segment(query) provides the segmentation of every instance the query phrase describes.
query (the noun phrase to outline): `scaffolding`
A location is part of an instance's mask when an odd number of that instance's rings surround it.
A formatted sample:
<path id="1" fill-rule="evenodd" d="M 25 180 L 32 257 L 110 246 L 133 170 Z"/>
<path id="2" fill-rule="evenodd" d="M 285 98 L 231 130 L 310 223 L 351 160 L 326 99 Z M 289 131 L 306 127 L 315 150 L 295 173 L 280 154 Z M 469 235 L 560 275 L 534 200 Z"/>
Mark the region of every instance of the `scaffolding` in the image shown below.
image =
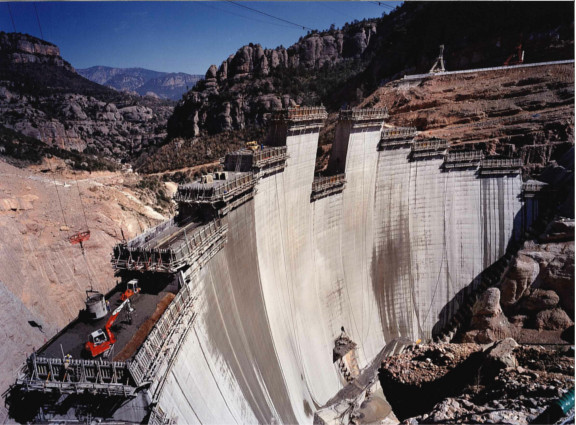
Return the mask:
<path id="1" fill-rule="evenodd" d="M 256 179 L 263 177 L 276 172 L 281 171 L 285 168 L 288 155 L 286 146 L 278 147 L 264 147 L 260 150 L 254 151 L 247 149 L 243 149 L 233 152 L 227 154 L 225 158 L 221 159 L 221 163 L 226 171 L 247 172 L 253 171 Z"/>
<path id="2" fill-rule="evenodd" d="M 484 153 L 479 150 L 472 150 L 468 151 L 448 152 L 445 156 L 443 165 L 444 169 L 456 169 L 477 168 L 480 162 L 484 157 Z"/>
<path id="3" fill-rule="evenodd" d="M 332 176 L 322 177 L 318 177 L 314 178 L 312 186 L 311 201 L 312 202 L 316 200 L 333 194 L 342 192 L 344 189 L 346 181 L 345 178 L 345 173 Z"/>
<path id="4" fill-rule="evenodd" d="M 393 127 L 391 128 L 384 128 L 381 133 L 381 139 L 379 143 L 378 149 L 381 150 L 388 148 L 397 147 L 403 146 L 411 144 L 418 133 L 416 127 Z"/>
<path id="5" fill-rule="evenodd" d="M 443 155 L 448 146 L 447 140 L 438 138 L 432 138 L 430 139 L 426 139 L 415 141 L 413 142 L 411 152 L 411 159 L 414 160 L 425 159 L 429 159 Z"/>
<path id="6" fill-rule="evenodd" d="M 178 238 L 172 238 L 170 249 L 148 247 L 136 244 L 133 240 L 127 243 L 119 244 L 114 247 L 112 258 L 112 264 L 115 269 L 172 273 L 191 263 L 205 252 L 215 246 L 220 249 L 226 241 L 227 224 L 223 224 L 219 218 L 201 227 L 198 227 L 190 234 L 181 231 L 177 233 Z M 153 228 L 149 235 L 152 239 L 148 239 L 149 247 L 155 237 L 161 236 L 162 232 L 155 232 Z"/>
<path id="7" fill-rule="evenodd" d="M 100 360 L 68 359 L 40 357 L 33 353 L 27 360 L 20 372 L 15 385 L 21 391 L 26 392 L 39 391 L 44 393 L 53 392 L 60 394 L 75 394 L 86 391 L 92 394 L 100 394 L 108 396 L 115 396 L 130 397 L 135 394 L 137 386 L 128 369 L 128 363 Z"/>
<path id="8" fill-rule="evenodd" d="M 483 159 L 480 164 L 480 175 L 485 175 L 489 176 L 494 175 L 500 175 L 519 174 L 523 165 L 521 158 L 496 158 L 494 159 Z"/>
<path id="9" fill-rule="evenodd" d="M 276 111 L 273 112 L 271 118 L 272 121 L 288 122 L 292 122 L 324 120 L 327 118 L 327 113 L 325 107 L 291 107 Z"/>
<path id="10" fill-rule="evenodd" d="M 387 108 L 366 108 L 364 109 L 350 109 L 340 110 L 338 119 L 341 121 L 348 121 L 353 122 L 354 127 L 358 127 L 380 125 L 388 116 L 388 112 Z"/>
<path id="11" fill-rule="evenodd" d="M 218 202 L 226 202 L 246 191 L 252 190 L 256 182 L 253 172 L 237 173 L 232 179 L 226 180 L 216 180 L 212 183 L 203 183 L 197 182 L 189 184 L 180 185 L 173 199 L 179 203 L 203 203 L 214 204 Z"/>

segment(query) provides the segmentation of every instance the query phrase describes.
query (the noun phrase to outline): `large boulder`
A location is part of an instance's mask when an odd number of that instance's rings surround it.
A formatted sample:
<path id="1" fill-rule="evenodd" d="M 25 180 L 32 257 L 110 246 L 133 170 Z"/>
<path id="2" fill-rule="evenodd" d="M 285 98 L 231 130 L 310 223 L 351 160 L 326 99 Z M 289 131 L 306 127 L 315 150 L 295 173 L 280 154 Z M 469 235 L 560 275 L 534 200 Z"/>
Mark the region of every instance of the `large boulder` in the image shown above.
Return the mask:
<path id="1" fill-rule="evenodd" d="M 532 290 L 521 299 L 520 304 L 521 308 L 529 312 L 538 312 L 540 311 L 554 308 L 558 305 L 560 298 L 556 292 L 552 290 L 536 289 Z"/>
<path id="2" fill-rule="evenodd" d="M 517 303 L 536 279 L 540 271 L 539 264 L 533 259 L 520 253 L 515 259 L 508 274 L 507 274 L 501 287 L 501 302 L 502 306 L 505 310 Z"/>
<path id="3" fill-rule="evenodd" d="M 472 311 L 473 314 L 470 325 L 471 330 L 464 335 L 463 342 L 474 342 L 483 344 L 496 341 L 511 335 L 510 324 L 503 312 L 500 303 L 500 290 L 497 288 L 488 288 L 480 297 L 474 305 Z"/>
<path id="4" fill-rule="evenodd" d="M 539 312 L 536 317 L 535 323 L 537 330 L 564 330 L 575 324 L 573 322 L 565 311 L 559 308 L 549 310 L 544 310 Z"/>

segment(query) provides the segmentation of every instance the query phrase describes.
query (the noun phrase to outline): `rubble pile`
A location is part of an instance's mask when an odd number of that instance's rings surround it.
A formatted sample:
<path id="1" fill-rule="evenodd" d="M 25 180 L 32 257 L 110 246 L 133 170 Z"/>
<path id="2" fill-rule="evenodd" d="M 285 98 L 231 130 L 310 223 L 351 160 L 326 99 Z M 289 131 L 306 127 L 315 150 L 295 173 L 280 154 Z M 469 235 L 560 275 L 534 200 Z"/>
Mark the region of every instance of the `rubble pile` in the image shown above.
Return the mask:
<path id="1" fill-rule="evenodd" d="M 432 344 L 415 346 L 401 354 L 387 358 L 380 369 L 380 380 L 386 396 L 397 416 L 406 424 L 433 423 L 496 423 L 519 424 L 531 423 L 545 411 L 549 405 L 562 396 L 574 385 L 574 349 L 568 346 L 520 346 L 510 337 L 484 347 L 477 344 Z"/>

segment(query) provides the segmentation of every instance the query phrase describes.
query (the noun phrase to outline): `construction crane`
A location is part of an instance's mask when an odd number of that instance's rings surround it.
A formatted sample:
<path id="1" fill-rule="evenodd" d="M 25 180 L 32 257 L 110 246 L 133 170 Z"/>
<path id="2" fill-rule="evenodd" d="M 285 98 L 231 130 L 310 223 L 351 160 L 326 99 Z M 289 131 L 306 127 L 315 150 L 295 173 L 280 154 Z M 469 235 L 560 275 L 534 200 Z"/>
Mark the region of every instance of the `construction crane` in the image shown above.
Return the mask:
<path id="1" fill-rule="evenodd" d="M 130 304 L 130 300 L 126 299 L 119 307 L 115 309 L 106 324 L 104 329 L 99 329 L 93 332 L 89 336 L 89 341 L 85 344 L 85 348 L 91 355 L 94 358 L 107 352 L 111 349 L 116 342 L 116 336 L 112 333 L 111 328 L 123 308 L 127 306 L 129 311 L 133 310 Z"/>
<path id="2" fill-rule="evenodd" d="M 138 284 L 138 280 L 137 279 L 133 279 L 129 281 L 128 280 L 126 290 L 122 293 L 121 298 L 122 302 L 130 298 L 141 291 L 141 289 Z"/>
<path id="3" fill-rule="evenodd" d="M 524 52 L 522 49 L 522 43 L 518 44 L 516 48 L 516 52 L 512 54 L 507 58 L 503 64 L 503 66 L 515 65 L 522 64 L 524 61 Z"/>

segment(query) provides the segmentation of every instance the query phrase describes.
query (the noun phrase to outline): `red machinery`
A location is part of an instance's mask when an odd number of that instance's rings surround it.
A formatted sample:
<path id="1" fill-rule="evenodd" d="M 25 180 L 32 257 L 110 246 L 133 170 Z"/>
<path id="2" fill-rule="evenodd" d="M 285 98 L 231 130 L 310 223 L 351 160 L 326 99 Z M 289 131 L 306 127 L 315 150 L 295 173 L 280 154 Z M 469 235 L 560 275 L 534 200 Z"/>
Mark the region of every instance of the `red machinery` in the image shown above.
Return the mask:
<path id="1" fill-rule="evenodd" d="M 111 332 L 111 328 L 123 308 L 127 305 L 131 312 L 130 300 L 126 299 L 118 308 L 116 308 L 108 320 L 104 329 L 99 329 L 91 333 L 89 337 L 89 341 L 85 344 L 85 348 L 94 358 L 110 350 L 116 341 L 115 335 Z"/>
<path id="2" fill-rule="evenodd" d="M 134 295 L 140 292 L 141 290 L 138 285 L 138 281 L 137 279 L 133 279 L 127 282 L 127 289 L 121 295 L 121 300 L 124 301 L 130 298 Z"/>
<path id="3" fill-rule="evenodd" d="M 82 232 L 76 233 L 68 238 L 71 244 L 82 244 L 82 242 L 89 240 L 90 236 L 90 230 Z"/>

